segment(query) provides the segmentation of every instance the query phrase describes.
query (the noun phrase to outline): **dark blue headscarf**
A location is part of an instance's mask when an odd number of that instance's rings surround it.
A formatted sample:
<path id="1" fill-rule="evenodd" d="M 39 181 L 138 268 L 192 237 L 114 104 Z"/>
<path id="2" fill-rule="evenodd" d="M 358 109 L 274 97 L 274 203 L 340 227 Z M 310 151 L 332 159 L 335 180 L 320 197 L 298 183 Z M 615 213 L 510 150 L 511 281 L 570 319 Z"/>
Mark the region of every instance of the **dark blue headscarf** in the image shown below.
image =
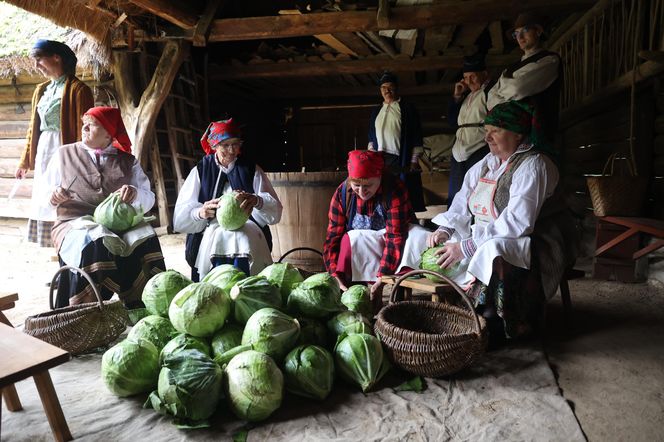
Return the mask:
<path id="1" fill-rule="evenodd" d="M 77 58 L 74 52 L 66 44 L 56 41 L 51 40 L 39 39 L 35 43 L 32 49 L 32 55 L 34 56 L 38 54 L 55 55 L 61 56 L 63 69 L 67 74 L 74 74 L 75 72 L 77 62 Z"/>

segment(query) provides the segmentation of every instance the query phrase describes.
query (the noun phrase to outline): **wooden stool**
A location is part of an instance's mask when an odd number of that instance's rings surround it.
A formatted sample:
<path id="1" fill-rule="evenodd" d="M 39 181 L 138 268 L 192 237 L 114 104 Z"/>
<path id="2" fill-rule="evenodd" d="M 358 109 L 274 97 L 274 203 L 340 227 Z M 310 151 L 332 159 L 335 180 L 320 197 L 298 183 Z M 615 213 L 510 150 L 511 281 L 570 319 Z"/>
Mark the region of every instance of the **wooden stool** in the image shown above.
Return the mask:
<path id="1" fill-rule="evenodd" d="M 435 302 L 439 302 L 440 298 L 445 292 L 451 290 L 451 286 L 443 282 L 438 283 L 425 278 L 421 278 L 416 278 L 403 280 L 399 288 L 398 297 L 400 297 L 404 300 L 409 300 L 412 296 L 413 289 L 420 290 L 431 294 L 431 301 Z M 382 276 L 381 281 L 387 285 L 394 285 L 399 276 L 393 275 Z"/>
<path id="2" fill-rule="evenodd" d="M 2 397 L 7 403 L 7 408 L 11 411 L 17 411 L 22 409 L 19 399 L 13 384 L 29 377 L 33 377 L 54 437 L 58 441 L 68 441 L 72 438 L 49 374 L 48 370 L 69 360 L 70 356 L 68 352 L 21 332 L 6 324 L 0 324 L 0 352 L 3 356 L 0 360 L 0 390 L 2 390 Z M 2 405 L 0 402 L 0 440 L 1 438 L 1 423 Z"/>

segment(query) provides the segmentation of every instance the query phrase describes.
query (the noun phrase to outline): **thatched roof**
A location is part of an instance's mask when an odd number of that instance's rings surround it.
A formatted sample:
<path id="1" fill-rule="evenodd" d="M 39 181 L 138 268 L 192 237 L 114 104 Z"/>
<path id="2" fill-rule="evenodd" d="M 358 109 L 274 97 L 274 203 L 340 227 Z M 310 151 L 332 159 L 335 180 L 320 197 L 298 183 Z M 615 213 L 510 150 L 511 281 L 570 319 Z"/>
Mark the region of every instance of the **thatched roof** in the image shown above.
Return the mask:
<path id="1" fill-rule="evenodd" d="M 37 39 L 42 38 L 61 41 L 69 45 L 77 55 L 79 67 L 93 70 L 93 74 L 98 78 L 99 73 L 108 69 L 110 57 L 110 48 L 80 30 L 59 26 L 52 21 L 4 2 L 0 2 L 0 77 L 6 77 L 23 73 L 32 74 L 39 74 L 29 56 L 30 50 Z"/>

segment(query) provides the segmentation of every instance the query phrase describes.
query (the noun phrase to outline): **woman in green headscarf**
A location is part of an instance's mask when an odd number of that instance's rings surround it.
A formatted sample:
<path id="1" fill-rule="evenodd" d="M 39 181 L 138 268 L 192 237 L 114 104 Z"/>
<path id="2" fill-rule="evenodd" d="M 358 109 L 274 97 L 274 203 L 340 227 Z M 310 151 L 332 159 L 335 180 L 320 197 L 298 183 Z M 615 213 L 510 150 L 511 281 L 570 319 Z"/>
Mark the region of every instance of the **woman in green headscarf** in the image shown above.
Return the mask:
<path id="1" fill-rule="evenodd" d="M 559 187 L 559 174 L 557 166 L 548 153 L 541 150 L 538 144 L 539 123 L 533 121 L 533 108 L 526 103 L 511 101 L 495 106 L 485 119 L 486 138 L 490 153 L 467 172 L 463 185 L 448 211 L 432 219 L 440 227 L 428 237 L 428 246 L 446 244 L 439 252 L 438 262 L 444 269 L 460 263 L 463 270 L 455 279 L 466 290 L 478 309 L 488 320 L 490 336 L 494 341 L 524 335 L 536 328 L 543 315 L 545 300 L 554 295 L 566 267 L 572 264 L 576 255 L 575 226 L 565 207 Z"/>

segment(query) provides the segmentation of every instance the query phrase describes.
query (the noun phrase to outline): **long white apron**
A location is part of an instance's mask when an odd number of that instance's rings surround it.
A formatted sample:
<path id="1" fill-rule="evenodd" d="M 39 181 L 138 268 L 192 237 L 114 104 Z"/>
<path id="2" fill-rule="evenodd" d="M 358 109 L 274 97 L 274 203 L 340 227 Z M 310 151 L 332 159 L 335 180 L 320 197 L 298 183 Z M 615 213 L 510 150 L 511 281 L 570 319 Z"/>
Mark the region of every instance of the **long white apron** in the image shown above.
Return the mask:
<path id="1" fill-rule="evenodd" d="M 493 262 L 495 258 L 500 256 L 512 265 L 526 269 L 530 268 L 530 236 L 513 239 L 500 238 L 488 240 L 480 245 L 468 264 L 468 275 L 460 275 L 464 282 L 463 287 L 467 285 L 469 278 L 475 277 L 485 284 L 489 284 L 493 269 Z M 475 219 L 475 224 L 471 225 L 472 237 L 476 237 L 476 233 L 480 232 L 496 220 L 499 216 L 494 205 L 494 196 L 496 191 L 497 181 L 481 178 L 469 198 L 469 208 Z"/>
<path id="2" fill-rule="evenodd" d="M 255 275 L 272 263 L 272 258 L 263 232 L 255 222 L 249 220 L 240 229 L 233 231 L 226 231 L 219 226 L 215 218 L 206 229 L 202 238 L 196 261 L 196 265 L 201 279 L 211 270 L 211 260 L 212 256 L 231 257 L 249 257 L 251 275 Z"/>
<path id="3" fill-rule="evenodd" d="M 375 281 L 379 268 L 382 255 L 385 245 L 385 229 L 378 230 L 357 229 L 347 232 L 351 243 L 351 257 L 352 281 Z M 422 253 L 427 248 L 426 241 L 429 231 L 418 225 L 410 224 L 408 234 L 403 253 L 397 272 L 406 266 L 415 269 L 419 268 Z"/>
<path id="4" fill-rule="evenodd" d="M 60 131 L 42 131 L 38 141 L 35 163 L 31 205 L 29 215 L 30 219 L 41 221 L 56 221 L 56 213 L 55 208 L 40 200 L 39 196 L 47 194 L 49 189 L 44 189 L 47 185 L 44 179 L 44 173 L 52 157 L 61 145 Z"/>

